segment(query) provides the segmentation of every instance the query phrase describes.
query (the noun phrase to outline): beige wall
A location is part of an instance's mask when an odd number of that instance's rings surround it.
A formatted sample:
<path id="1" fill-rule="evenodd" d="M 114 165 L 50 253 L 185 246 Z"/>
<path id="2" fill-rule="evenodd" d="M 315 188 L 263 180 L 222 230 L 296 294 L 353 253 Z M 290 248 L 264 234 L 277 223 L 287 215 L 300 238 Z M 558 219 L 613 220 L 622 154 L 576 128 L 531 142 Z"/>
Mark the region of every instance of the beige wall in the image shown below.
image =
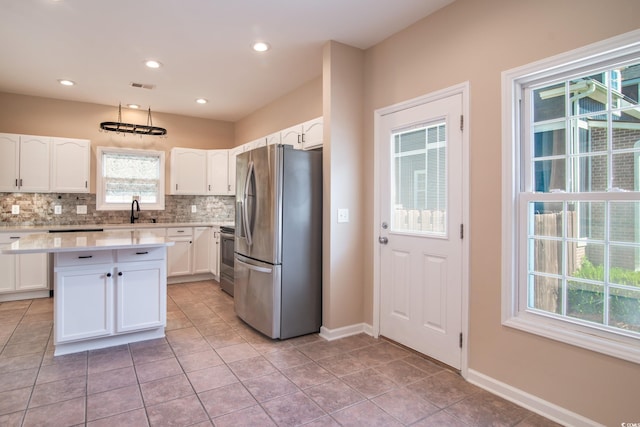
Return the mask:
<path id="1" fill-rule="evenodd" d="M 312 80 L 235 123 L 235 146 L 245 143 L 314 118 L 322 116 L 323 112 L 322 95 L 322 76 Z"/>
<path id="2" fill-rule="evenodd" d="M 363 323 L 363 258 L 361 253 L 364 231 L 362 221 L 364 207 L 362 195 L 364 187 L 362 165 L 363 140 L 362 133 L 363 118 L 362 113 L 364 51 L 335 42 L 328 42 L 323 49 L 323 99 L 324 135 L 323 158 L 324 183 L 323 260 L 323 327 L 330 330 Z M 342 208 L 349 209 L 349 223 L 337 223 L 337 211 Z"/>
<path id="3" fill-rule="evenodd" d="M 97 146 L 112 146 L 165 151 L 167 180 L 169 176 L 170 158 L 169 151 L 174 147 L 185 147 L 206 149 L 221 148 L 230 148 L 234 146 L 234 123 L 152 112 L 153 125 L 167 128 L 167 138 L 116 135 L 111 132 L 99 132 L 99 123 L 106 121 L 117 121 L 117 106 L 110 106 L 12 94 L 0 92 L 0 132 L 86 139 L 90 139 L 92 143 L 91 176 L 91 192 L 95 194 L 95 154 Z M 122 112 L 122 121 L 128 123 L 147 124 L 147 111 L 137 111 L 124 108 Z"/>
<path id="4" fill-rule="evenodd" d="M 535 1 L 493 0 L 458 0 L 451 5 L 368 50 L 365 56 L 365 136 L 369 149 L 364 150 L 364 182 L 373 182 L 373 110 L 467 81 L 470 82 L 470 180 L 470 301 L 469 368 L 606 425 L 614 425 L 639 419 L 638 390 L 640 367 L 634 364 L 501 326 L 501 261 L 499 257 L 501 245 L 501 71 L 522 65 L 639 28 L 640 2 L 633 0 L 611 0 L 606 2 L 590 0 L 543 0 Z M 369 230 L 362 254 L 372 254 L 373 190 L 365 185 L 365 230 Z M 365 321 L 371 324 L 373 316 L 371 306 L 373 260 L 369 255 L 365 260 Z"/>

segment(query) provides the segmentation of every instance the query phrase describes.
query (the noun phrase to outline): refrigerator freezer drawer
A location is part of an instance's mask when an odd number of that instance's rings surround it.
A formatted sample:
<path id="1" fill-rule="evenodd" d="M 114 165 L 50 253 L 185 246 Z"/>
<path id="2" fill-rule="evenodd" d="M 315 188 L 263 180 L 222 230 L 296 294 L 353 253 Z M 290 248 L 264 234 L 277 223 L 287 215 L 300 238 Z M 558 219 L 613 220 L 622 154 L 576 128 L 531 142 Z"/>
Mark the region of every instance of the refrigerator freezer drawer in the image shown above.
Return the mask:
<path id="1" fill-rule="evenodd" d="M 236 314 L 255 329 L 272 338 L 280 338 L 281 300 L 281 266 L 256 261 L 236 254 L 235 263 L 235 274 L 234 303 Z"/>

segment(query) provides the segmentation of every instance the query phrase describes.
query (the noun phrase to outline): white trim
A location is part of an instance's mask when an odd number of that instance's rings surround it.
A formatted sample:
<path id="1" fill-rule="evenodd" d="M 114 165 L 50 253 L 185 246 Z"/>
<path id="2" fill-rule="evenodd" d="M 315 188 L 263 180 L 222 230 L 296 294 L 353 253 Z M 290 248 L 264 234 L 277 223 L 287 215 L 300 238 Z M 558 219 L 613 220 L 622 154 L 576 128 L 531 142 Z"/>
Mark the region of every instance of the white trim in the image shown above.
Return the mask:
<path id="1" fill-rule="evenodd" d="M 461 326 L 464 339 L 461 357 L 461 375 L 466 378 L 468 366 L 469 302 L 469 263 L 470 241 L 470 213 L 469 206 L 470 202 L 469 181 L 470 161 L 469 157 L 470 149 L 470 84 L 468 81 L 438 91 L 386 107 L 381 108 L 374 111 L 374 189 L 373 208 L 374 216 L 372 233 L 373 281 L 373 323 L 371 333 L 373 337 L 378 338 L 380 331 L 380 272 L 379 254 L 380 246 L 378 239 L 380 220 L 379 206 L 380 202 L 380 181 L 378 171 L 380 166 L 382 145 L 378 133 L 381 118 L 386 115 L 427 103 L 459 94 L 462 96 L 462 112 L 464 119 L 464 126 L 462 134 L 462 197 L 463 201 L 462 214 L 462 219 L 464 226 L 464 238 L 462 242 L 462 281 Z"/>
<path id="2" fill-rule="evenodd" d="M 326 340 L 331 341 L 355 335 L 362 333 L 372 336 L 372 326 L 365 323 L 361 323 L 333 329 L 330 329 L 323 326 L 321 327 L 319 335 Z"/>
<path id="3" fill-rule="evenodd" d="M 640 364 L 640 355 L 637 350 L 638 339 L 610 333 L 596 335 L 597 329 L 574 324 L 568 319 L 559 320 L 545 315 L 530 312 L 519 307 L 518 271 L 524 268 L 518 264 L 521 257 L 519 252 L 526 242 L 518 246 L 518 236 L 522 236 L 523 229 L 526 225 L 526 214 L 520 211 L 518 204 L 530 195 L 519 195 L 522 181 L 528 163 L 520 168 L 522 128 L 520 128 L 522 87 L 549 79 L 562 81 L 595 65 L 610 62 L 626 62 L 640 57 L 640 29 L 613 38 L 530 64 L 502 72 L 502 261 L 502 311 L 501 316 L 503 325 Z M 582 194 L 580 198 L 598 197 L 602 200 L 610 198 L 637 200 L 637 193 L 607 193 L 594 195 Z M 544 193 L 544 201 L 557 199 L 562 200 L 571 199 L 574 195 Z"/>
<path id="4" fill-rule="evenodd" d="M 594 421 L 522 390 L 518 389 L 472 369 L 468 369 L 467 381 L 479 387 L 542 416 L 563 425 L 568 425 L 576 427 L 603 427 L 602 425 Z"/>

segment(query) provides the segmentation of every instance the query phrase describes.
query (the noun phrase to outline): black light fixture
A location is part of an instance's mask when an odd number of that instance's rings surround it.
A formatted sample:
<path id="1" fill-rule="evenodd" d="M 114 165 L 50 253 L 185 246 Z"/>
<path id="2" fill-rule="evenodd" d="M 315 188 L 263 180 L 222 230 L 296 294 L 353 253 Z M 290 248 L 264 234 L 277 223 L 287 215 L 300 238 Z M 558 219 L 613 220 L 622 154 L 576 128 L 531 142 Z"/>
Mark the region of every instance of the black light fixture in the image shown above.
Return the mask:
<path id="1" fill-rule="evenodd" d="M 121 119 L 121 104 L 119 104 L 118 111 L 118 122 L 104 122 L 100 123 L 100 127 L 101 131 L 106 131 L 126 134 L 127 133 L 141 135 L 159 136 L 161 137 L 167 134 L 167 129 L 153 126 L 150 107 L 148 110 L 147 123 L 146 125 L 123 123 Z"/>

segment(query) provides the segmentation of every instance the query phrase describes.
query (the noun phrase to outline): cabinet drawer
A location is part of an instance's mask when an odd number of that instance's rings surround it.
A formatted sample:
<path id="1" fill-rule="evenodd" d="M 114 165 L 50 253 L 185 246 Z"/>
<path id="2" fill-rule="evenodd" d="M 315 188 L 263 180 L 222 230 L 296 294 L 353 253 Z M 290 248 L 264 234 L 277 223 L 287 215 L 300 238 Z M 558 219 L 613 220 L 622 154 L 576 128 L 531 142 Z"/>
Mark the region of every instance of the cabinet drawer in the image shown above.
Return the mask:
<path id="1" fill-rule="evenodd" d="M 165 255 L 166 247 L 155 247 L 151 248 L 145 248 L 123 249 L 117 250 L 117 262 L 132 262 L 139 261 L 156 260 L 160 260 L 164 259 Z"/>
<path id="2" fill-rule="evenodd" d="M 192 227 L 169 227 L 171 228 L 167 228 L 167 236 L 192 236 L 193 232 L 193 231 Z"/>
<path id="3" fill-rule="evenodd" d="M 89 265 L 105 263 L 113 263 L 114 261 L 113 250 L 94 250 L 92 251 L 87 251 L 67 252 L 55 253 L 55 266 L 59 267 L 74 266 Z"/>

